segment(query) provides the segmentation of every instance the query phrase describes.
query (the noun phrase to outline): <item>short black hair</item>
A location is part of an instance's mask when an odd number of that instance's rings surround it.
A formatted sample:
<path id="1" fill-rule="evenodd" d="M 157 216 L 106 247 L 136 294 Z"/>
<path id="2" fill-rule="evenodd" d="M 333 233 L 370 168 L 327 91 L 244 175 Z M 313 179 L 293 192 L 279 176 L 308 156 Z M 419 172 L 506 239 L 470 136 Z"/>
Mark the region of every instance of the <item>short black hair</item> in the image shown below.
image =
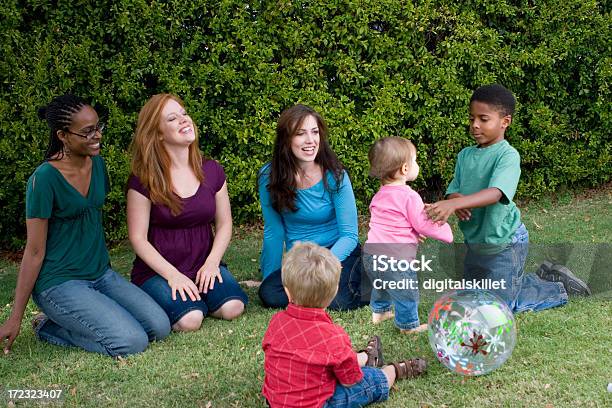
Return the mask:
<path id="1" fill-rule="evenodd" d="M 516 100 L 511 91 L 499 84 L 492 84 L 479 87 L 473 93 L 470 100 L 470 105 L 475 101 L 482 102 L 492 106 L 502 114 L 502 116 L 513 115 L 515 110 Z"/>

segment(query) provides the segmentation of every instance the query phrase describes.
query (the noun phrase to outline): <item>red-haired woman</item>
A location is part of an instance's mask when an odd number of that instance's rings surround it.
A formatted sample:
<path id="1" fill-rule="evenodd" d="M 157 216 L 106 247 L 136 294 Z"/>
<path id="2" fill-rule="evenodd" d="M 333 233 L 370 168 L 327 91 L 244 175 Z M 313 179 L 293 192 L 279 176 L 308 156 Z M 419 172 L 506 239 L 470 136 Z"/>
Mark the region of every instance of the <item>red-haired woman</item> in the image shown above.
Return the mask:
<path id="1" fill-rule="evenodd" d="M 172 94 L 159 94 L 152 97 L 140 111 L 135 135 L 132 145 L 132 174 L 128 182 L 127 209 L 129 239 L 137 256 L 132 271 L 132 281 L 153 297 L 166 312 L 175 331 L 193 331 L 199 329 L 205 316 L 231 320 L 242 314 L 248 298 L 221 260 L 231 238 L 232 225 L 231 212 L 226 179 L 223 169 L 216 161 L 203 158 L 198 146 L 198 129 L 188 114 L 181 99 Z"/>

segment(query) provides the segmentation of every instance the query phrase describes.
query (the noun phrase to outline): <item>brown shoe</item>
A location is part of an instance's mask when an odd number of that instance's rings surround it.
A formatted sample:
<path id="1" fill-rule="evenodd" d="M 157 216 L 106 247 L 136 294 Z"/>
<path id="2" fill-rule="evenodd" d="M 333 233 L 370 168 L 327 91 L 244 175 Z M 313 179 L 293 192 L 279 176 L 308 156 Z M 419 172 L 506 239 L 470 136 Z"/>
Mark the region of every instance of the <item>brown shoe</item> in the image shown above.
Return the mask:
<path id="1" fill-rule="evenodd" d="M 382 345 L 381 340 L 379 336 L 375 335 L 370 338 L 365 349 L 358 351 L 363 352 L 369 357 L 366 363 L 366 366 L 373 367 L 381 367 L 384 365 L 384 361 L 382 351 Z"/>
<path id="2" fill-rule="evenodd" d="M 394 366 L 396 375 L 396 380 L 412 378 L 422 375 L 426 372 L 427 368 L 427 364 L 425 360 L 421 358 L 414 358 L 412 359 L 406 360 L 390 363 Z"/>

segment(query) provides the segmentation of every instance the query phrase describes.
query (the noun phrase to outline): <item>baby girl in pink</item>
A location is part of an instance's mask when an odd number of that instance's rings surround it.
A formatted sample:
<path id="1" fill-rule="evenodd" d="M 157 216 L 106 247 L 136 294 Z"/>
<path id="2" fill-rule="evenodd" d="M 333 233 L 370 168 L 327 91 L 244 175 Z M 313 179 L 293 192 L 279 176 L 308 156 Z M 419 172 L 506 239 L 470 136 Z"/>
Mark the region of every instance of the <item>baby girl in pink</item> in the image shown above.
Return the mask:
<path id="1" fill-rule="evenodd" d="M 372 200 L 369 208 L 371 214 L 368 235 L 364 250 L 364 265 L 373 282 L 373 287 L 370 305 L 373 311 L 372 320 L 376 323 L 395 317 L 395 324 L 403 332 L 421 332 L 428 326 L 420 324 L 418 316 L 418 285 L 415 267 L 419 262 L 414 262 L 421 237 L 429 237 L 448 243 L 454 242 L 450 226 L 446 223 L 440 225 L 430 220 L 424 209 L 424 204 L 419 194 L 410 188 L 406 183 L 415 180 L 419 173 L 419 167 L 416 161 L 416 148 L 409 140 L 398 137 L 387 137 L 377 141 L 370 150 L 368 155 L 371 167 L 370 174 L 381 180 L 381 187 Z M 411 264 L 410 269 L 392 271 L 394 264 L 385 263 L 393 257 L 396 261 L 403 260 L 405 265 Z M 390 281 L 397 283 L 401 280 L 414 283 L 410 288 L 397 289 Z M 395 308 L 394 314 L 391 306 Z"/>

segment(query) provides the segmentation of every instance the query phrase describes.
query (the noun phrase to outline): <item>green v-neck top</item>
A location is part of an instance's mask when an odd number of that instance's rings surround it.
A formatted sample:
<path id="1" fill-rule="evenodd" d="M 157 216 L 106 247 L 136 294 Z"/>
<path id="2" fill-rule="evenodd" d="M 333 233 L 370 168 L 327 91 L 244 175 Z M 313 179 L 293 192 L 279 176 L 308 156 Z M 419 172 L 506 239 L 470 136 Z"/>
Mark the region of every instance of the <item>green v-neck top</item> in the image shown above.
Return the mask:
<path id="1" fill-rule="evenodd" d="M 106 247 L 102 221 L 102 210 L 106 196 L 110 189 L 109 180 L 103 159 L 99 156 L 93 156 L 91 179 L 87 196 L 84 196 L 73 187 L 56 168 L 47 162 L 42 163 L 34 172 L 28 180 L 26 194 L 26 219 L 39 218 L 48 219 L 48 228 L 45 257 L 33 291 L 37 294 L 47 289 L 70 280 L 94 280 L 100 277 L 109 266 L 110 261 Z"/>

